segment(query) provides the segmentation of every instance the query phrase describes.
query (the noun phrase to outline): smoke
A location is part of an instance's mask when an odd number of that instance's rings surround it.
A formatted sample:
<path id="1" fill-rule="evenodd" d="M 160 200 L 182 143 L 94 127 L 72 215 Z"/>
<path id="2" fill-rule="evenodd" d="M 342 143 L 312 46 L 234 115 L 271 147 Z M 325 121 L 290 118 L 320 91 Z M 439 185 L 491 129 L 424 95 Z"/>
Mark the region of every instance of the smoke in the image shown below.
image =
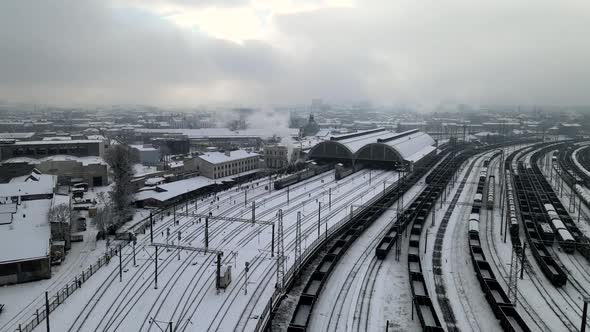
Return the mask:
<path id="1" fill-rule="evenodd" d="M 281 139 L 281 143 L 287 147 L 287 159 L 290 163 L 291 156 L 294 148 L 294 143 L 290 133 L 289 122 L 290 116 L 288 111 L 281 111 L 268 107 L 264 107 L 252 113 L 246 120 L 249 128 L 258 129 L 265 129 L 271 132 Z"/>

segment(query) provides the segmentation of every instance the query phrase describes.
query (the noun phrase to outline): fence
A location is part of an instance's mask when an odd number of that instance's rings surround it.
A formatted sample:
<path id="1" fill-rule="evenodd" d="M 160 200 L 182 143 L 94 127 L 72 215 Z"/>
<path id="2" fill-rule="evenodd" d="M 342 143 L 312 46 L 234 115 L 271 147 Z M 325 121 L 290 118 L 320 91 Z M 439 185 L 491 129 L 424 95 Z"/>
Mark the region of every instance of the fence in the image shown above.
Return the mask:
<path id="1" fill-rule="evenodd" d="M 49 313 L 53 312 L 61 304 L 72 294 L 78 289 L 82 287 L 82 285 L 103 266 L 108 264 L 111 258 L 117 255 L 118 249 L 115 247 L 110 247 L 106 254 L 99 258 L 95 264 L 92 264 L 78 275 L 76 275 L 72 281 L 68 283 L 62 288 L 56 292 L 57 293 L 49 298 Z M 27 323 L 19 324 L 15 331 L 22 332 L 30 332 L 41 323 L 43 323 L 46 317 L 46 310 L 45 301 L 43 300 L 39 307 L 35 311 L 32 318 Z"/>

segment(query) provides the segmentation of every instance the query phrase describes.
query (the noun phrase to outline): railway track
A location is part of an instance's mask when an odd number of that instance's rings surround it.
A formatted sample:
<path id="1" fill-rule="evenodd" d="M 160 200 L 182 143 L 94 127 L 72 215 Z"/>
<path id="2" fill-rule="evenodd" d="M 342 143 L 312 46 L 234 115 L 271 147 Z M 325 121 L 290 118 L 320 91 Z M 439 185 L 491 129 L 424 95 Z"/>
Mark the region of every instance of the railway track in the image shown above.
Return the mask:
<path id="1" fill-rule="evenodd" d="M 219 223 L 220 225 L 217 230 L 213 230 L 209 233 L 211 234 L 210 239 L 213 240 L 226 229 L 231 224 L 225 223 Z M 230 231 L 229 236 L 233 238 L 245 229 L 251 227 L 245 224 L 241 224 Z M 263 211 L 256 217 L 263 218 L 276 208 L 280 208 L 282 206 L 287 204 L 281 204 L 272 206 Z M 321 188 L 319 188 L 318 188 L 296 196 L 292 199 L 296 200 L 304 197 L 309 193 L 313 193 Z M 229 210 L 225 210 L 222 215 L 231 214 L 237 211 L 238 205 L 234 208 L 230 208 Z M 124 316 L 120 320 L 119 324 L 117 326 L 126 318 L 130 311 L 131 306 L 127 305 L 126 307 L 130 310 L 125 310 Z M 140 297 L 146 292 L 148 288 L 142 287 L 143 291 L 137 296 L 136 296 L 136 303 Z M 153 306 L 152 309 L 146 314 L 143 325 L 147 322 L 150 314 L 153 310 Z M 199 269 L 196 273 L 204 273 L 203 269 L 208 265 L 202 264 L 203 268 Z M 223 239 L 217 248 L 227 244 Z M 165 260 L 168 261 L 173 261 L 173 254 Z M 224 258 L 224 263 L 228 263 L 228 258 Z M 253 233 L 249 233 L 250 241 Z M 161 306 L 160 304 L 157 311 L 159 313 Z M 173 273 L 175 274 L 179 274 L 178 270 Z M 321 179 L 315 179 L 315 181 L 322 180 Z M 120 316 L 121 311 L 117 311 Z M 182 264 L 177 268 L 180 269 Z M 160 302 L 164 303 L 165 299 Z M 304 182 L 301 186 L 305 186 Z M 281 196 L 280 194 L 275 196 Z M 163 271 L 165 267 L 161 270 Z M 133 294 L 137 295 L 137 293 Z"/>
<path id="2" fill-rule="evenodd" d="M 92 297 L 87 303 L 70 328 L 70 330 L 79 330 L 84 325 L 90 314 L 94 309 L 99 301 L 106 292 L 108 288 L 114 281 L 116 279 L 117 271 L 113 271 L 99 287 Z M 206 201 L 210 204 L 201 205 L 202 213 L 207 213 L 212 211 L 217 204 L 212 204 L 216 202 L 222 204 L 223 201 L 215 199 L 219 196 L 213 196 Z M 171 219 L 155 227 L 154 233 L 156 234 L 168 227 L 173 225 L 173 218 L 169 218 Z M 196 233 L 191 233 L 182 240 L 186 243 L 195 238 L 204 231 L 197 229 Z M 227 203 L 230 203 L 233 198 L 232 193 L 230 191 L 221 193 L 224 196 L 228 196 L 223 200 Z M 137 250 L 141 250 L 146 247 L 149 240 L 146 237 Z M 264 192 L 255 196 L 251 199 L 259 199 L 269 193 L 265 190 Z M 131 257 L 128 256 L 124 261 L 124 266 L 126 269 L 131 261 Z M 188 222 L 180 226 L 180 230 L 184 230 L 191 226 Z M 146 261 L 141 267 L 147 266 L 149 262 Z M 188 212 L 194 211 L 194 207 L 191 207 Z M 238 209 L 237 205 L 231 209 Z M 180 220 L 187 217 L 180 216 Z M 326 178 L 330 176 L 327 174 Z M 78 321 L 82 318 L 81 322 Z"/>
<path id="3" fill-rule="evenodd" d="M 310 214 L 302 220 L 302 236 L 307 236 L 316 230 L 316 227 L 313 222 L 315 214 Z M 259 282 L 254 294 L 258 294 L 262 292 L 262 290 L 268 286 L 272 278 L 269 272 L 273 270 L 275 266 L 269 265 L 266 270 L 262 274 L 263 278 Z M 327 215 L 326 220 L 330 219 L 334 216 L 341 212 L 345 212 L 349 205 L 358 200 L 359 195 L 341 203 L 339 207 L 333 208 L 333 211 Z M 251 316 L 252 312 L 256 306 L 254 305 L 247 305 L 240 318 L 236 326 L 244 326 L 244 319 Z M 388 177 L 387 173 L 382 173 L 376 179 L 375 184 L 366 189 L 361 195 L 365 195 L 379 187 L 381 184 L 380 180 L 384 175 Z M 293 239 L 286 247 L 286 253 L 294 248 L 295 242 Z M 220 325 L 228 311 L 229 306 L 225 305 L 224 315 L 217 321 Z M 294 224 L 287 229 L 288 235 L 295 233 L 295 226 Z M 256 303 L 260 297 L 252 297 L 249 299 L 255 301 L 249 303 Z M 215 326 L 210 326 L 211 329 L 219 328 L 219 325 Z M 349 197 L 352 192 L 344 196 Z M 305 223 L 309 227 L 303 228 Z M 295 212 L 295 208 L 294 210 L 291 212 Z M 260 261 L 259 259 L 256 263 Z"/>
<path id="4" fill-rule="evenodd" d="M 446 287 L 442 271 L 442 250 L 443 248 L 445 235 L 450 218 L 457 204 L 473 168 L 475 165 L 483 156 L 478 156 L 471 162 L 469 167 L 457 189 L 448 207 L 440 224 L 439 224 L 434 245 L 434 249 L 432 257 L 433 275 L 435 286 L 435 291 L 439 305 L 443 314 L 443 318 L 447 326 L 449 332 L 459 331 L 453 310 L 448 298 Z M 471 324 L 471 320 L 467 321 Z"/>
<path id="5" fill-rule="evenodd" d="M 380 238 L 387 231 L 386 227 L 379 232 L 379 236 L 372 239 L 368 246 L 366 246 L 361 255 L 355 260 L 353 265 L 347 274 L 343 284 L 336 298 L 333 309 L 330 313 L 327 324 L 327 326 L 323 326 L 322 330 L 327 331 L 348 331 L 349 325 L 348 320 L 344 327 L 340 326 L 342 320 L 344 308 L 347 303 L 348 295 L 353 289 L 352 285 L 361 270 L 367 261 L 369 261 L 368 268 L 369 273 L 366 273 L 362 279 L 363 286 L 360 291 L 366 293 L 369 282 L 368 276 L 375 269 L 380 269 L 383 263 L 383 260 L 378 260 L 375 255 L 371 255 Z M 357 296 L 357 309 L 359 300 L 363 303 L 362 296 Z M 353 319 L 357 317 L 356 313 L 352 315 Z M 357 323 L 360 325 L 360 318 Z M 373 278 L 373 286 L 375 279 L 377 278 Z M 346 313 L 343 317 L 347 317 Z"/>
<path id="6" fill-rule="evenodd" d="M 496 242 L 493 238 L 494 230 L 496 223 L 494 216 L 493 210 L 486 210 L 485 229 L 486 238 L 485 245 L 487 248 L 495 268 L 500 272 L 499 274 L 505 285 L 509 285 L 507 280 L 509 273 L 505 265 L 500 258 Z M 527 300 L 524 293 L 519 289 L 517 301 L 521 308 L 531 317 L 532 321 L 537 327 L 541 331 L 551 332 L 551 330 L 544 320 Z M 490 166 L 492 170 L 496 167 Z M 492 163 L 500 161 L 494 160 Z M 500 178 L 500 174 L 497 174 L 498 178 Z"/>
<path id="7" fill-rule="evenodd" d="M 124 319 L 129 313 L 129 311 L 127 311 L 123 317 Z M 252 234 L 256 233 L 254 232 L 250 232 L 251 235 L 249 239 L 250 241 L 252 238 Z M 276 206 L 268 209 L 267 211 L 272 211 Z M 264 217 L 265 212 L 262 213 L 264 214 L 259 215 L 259 217 Z M 185 301 L 185 306 L 182 307 L 185 308 L 186 308 L 186 303 Z M 224 258 L 224 262 L 228 262 L 225 260 Z M 306 195 L 301 195 L 302 197 Z M 130 306 L 125 306 L 128 307 Z M 183 314 L 182 312 L 181 315 Z M 248 225 L 247 227 L 249 227 Z M 248 242 L 247 240 L 246 242 Z M 146 319 L 147 321 L 147 318 Z"/>
<path id="8" fill-rule="evenodd" d="M 579 308 L 575 301 L 565 288 L 556 288 L 555 291 L 559 294 L 558 296 L 553 292 L 549 292 L 544 286 L 538 275 L 531 266 L 525 266 L 526 270 L 531 279 L 531 282 L 551 310 L 561 322 L 565 328 L 571 331 L 575 331 L 577 323 L 571 319 L 570 315 L 563 309 L 559 300 L 563 300 L 563 303 L 572 308 Z M 517 162 L 523 158 L 531 163 L 536 163 L 539 149 L 531 149 L 531 150 L 517 158 Z M 549 246 L 544 249 L 549 254 L 553 261 L 554 266 L 559 266 L 563 271 L 563 265 L 558 256 Z M 568 273 L 571 287 L 575 289 L 580 288 L 577 280 L 572 275 Z M 524 167 L 520 166 L 523 176 L 531 176 Z M 576 316 L 581 317 L 581 315 L 576 311 Z M 539 203 L 533 202 L 532 206 Z M 526 194 L 530 196 L 530 192 Z M 542 269 L 542 265 L 538 267 Z"/>

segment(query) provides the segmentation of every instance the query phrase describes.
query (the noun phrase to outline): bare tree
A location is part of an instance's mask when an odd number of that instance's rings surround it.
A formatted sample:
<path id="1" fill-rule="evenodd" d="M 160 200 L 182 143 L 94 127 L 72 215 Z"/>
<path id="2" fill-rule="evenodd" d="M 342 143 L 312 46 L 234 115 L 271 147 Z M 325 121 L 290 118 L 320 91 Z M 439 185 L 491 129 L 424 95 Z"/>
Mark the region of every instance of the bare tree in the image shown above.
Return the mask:
<path id="1" fill-rule="evenodd" d="M 51 207 L 48 213 L 48 220 L 52 223 L 56 223 L 60 226 L 58 227 L 60 236 L 59 240 L 65 240 L 65 233 L 66 225 L 69 225 L 71 218 L 71 211 L 69 205 L 65 204 L 60 204 Z"/>
<path id="2" fill-rule="evenodd" d="M 106 235 L 107 231 L 111 226 L 115 224 L 114 214 L 111 208 L 107 206 L 98 206 L 97 209 L 96 214 L 93 219 L 97 229 L 101 232 Z"/>
<path id="3" fill-rule="evenodd" d="M 111 173 L 113 177 L 114 184 L 113 188 L 109 193 L 113 213 L 112 217 L 115 216 L 121 220 L 118 222 L 123 222 L 130 209 L 133 191 L 132 188 L 131 183 L 134 173 L 133 164 L 137 159 L 137 155 L 126 145 L 119 144 L 110 147 L 105 154 L 105 159 L 109 165 Z"/>

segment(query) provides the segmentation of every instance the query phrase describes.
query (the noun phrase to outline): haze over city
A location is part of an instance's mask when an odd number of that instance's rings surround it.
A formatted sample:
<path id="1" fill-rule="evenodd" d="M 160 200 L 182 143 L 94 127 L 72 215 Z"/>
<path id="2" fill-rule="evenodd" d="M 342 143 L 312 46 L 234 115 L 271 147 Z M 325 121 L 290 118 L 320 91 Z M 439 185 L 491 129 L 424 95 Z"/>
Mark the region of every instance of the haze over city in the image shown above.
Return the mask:
<path id="1" fill-rule="evenodd" d="M 590 20 L 590 1 L 345 0 L 0 0 L 0 332 L 148 331 L 331 332 L 389 331 L 460 332 L 586 331 L 590 291 L 590 44 L 585 40 Z"/>
<path id="2" fill-rule="evenodd" d="M 77 1 L 58 0 L 50 1 L 3 1 L 0 5 L 2 56 L 0 60 L 0 100 L 63 105 L 88 104 L 141 104 L 163 106 L 185 106 L 214 103 L 258 105 L 304 103 L 315 95 L 334 103 L 366 100 L 376 103 L 401 103 L 431 108 L 441 103 L 533 105 L 588 105 L 587 89 L 590 73 L 587 60 L 590 56 L 590 47 L 583 37 L 590 20 L 590 4 L 585 1 L 495 1 L 477 2 L 462 0 L 445 1 L 335 0 L 251 0 L 143 1 L 139 0 Z"/>

